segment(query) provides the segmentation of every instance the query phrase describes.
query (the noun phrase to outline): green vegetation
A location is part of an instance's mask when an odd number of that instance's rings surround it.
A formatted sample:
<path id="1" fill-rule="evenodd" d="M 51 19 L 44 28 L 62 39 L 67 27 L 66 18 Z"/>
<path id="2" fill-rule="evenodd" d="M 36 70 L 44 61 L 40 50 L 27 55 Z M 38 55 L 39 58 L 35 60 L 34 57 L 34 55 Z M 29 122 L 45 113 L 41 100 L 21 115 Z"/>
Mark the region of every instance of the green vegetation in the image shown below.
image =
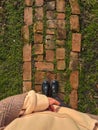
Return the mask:
<path id="1" fill-rule="evenodd" d="M 9 95 L 13 95 L 21 92 L 22 82 L 22 50 L 23 46 L 21 38 L 21 28 L 23 24 L 23 1 L 19 0 L 18 1 L 10 0 L 1 0 L 0 3 L 1 6 L 0 11 L 0 31 L 1 31 L 0 34 L 0 99 L 5 97 Z"/>

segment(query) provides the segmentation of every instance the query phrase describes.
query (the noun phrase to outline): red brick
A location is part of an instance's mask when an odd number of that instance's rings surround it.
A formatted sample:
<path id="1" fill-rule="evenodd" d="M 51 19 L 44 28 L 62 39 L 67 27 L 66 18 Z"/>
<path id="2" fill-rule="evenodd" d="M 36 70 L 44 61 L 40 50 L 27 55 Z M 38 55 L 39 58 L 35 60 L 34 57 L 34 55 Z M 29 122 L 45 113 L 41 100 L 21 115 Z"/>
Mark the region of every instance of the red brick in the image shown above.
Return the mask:
<path id="1" fill-rule="evenodd" d="M 32 25 L 33 24 L 32 17 L 33 19 L 32 12 L 32 7 L 25 7 L 24 12 L 24 23 L 27 25 Z"/>
<path id="2" fill-rule="evenodd" d="M 43 41 L 43 35 L 41 34 L 35 33 L 34 36 L 34 43 L 42 43 Z"/>
<path id="3" fill-rule="evenodd" d="M 71 108 L 76 109 L 78 108 L 78 97 L 77 90 L 72 90 L 70 96 L 70 102 Z"/>
<path id="4" fill-rule="evenodd" d="M 79 8 L 78 0 L 69 0 L 71 6 L 72 14 L 80 14 L 80 6 Z"/>
<path id="5" fill-rule="evenodd" d="M 31 48 L 32 50 L 31 44 L 24 44 L 23 49 L 23 61 L 31 61 Z"/>
<path id="6" fill-rule="evenodd" d="M 54 59 L 54 51 L 52 50 L 46 50 L 46 61 L 53 61 Z"/>
<path id="7" fill-rule="evenodd" d="M 31 73 L 32 71 L 31 66 L 31 62 L 24 62 L 23 65 L 23 80 L 31 80 Z"/>
<path id="8" fill-rule="evenodd" d="M 77 71 L 73 71 L 70 75 L 70 84 L 73 89 L 78 89 L 79 83 L 79 72 Z"/>
<path id="9" fill-rule="evenodd" d="M 73 33 L 72 36 L 72 51 L 79 52 L 81 51 L 81 34 L 77 33 Z"/>
<path id="10" fill-rule="evenodd" d="M 65 12 L 65 0 L 57 0 L 57 4 L 56 6 L 57 8 L 56 7 L 57 12 Z"/>
<path id="11" fill-rule="evenodd" d="M 37 71 L 36 73 L 35 71 L 35 84 L 42 84 L 43 80 L 44 80 L 45 74 L 46 73 Z"/>
<path id="12" fill-rule="evenodd" d="M 65 18 L 65 14 L 63 13 L 57 13 L 57 19 L 60 20 L 64 20 Z"/>
<path id="13" fill-rule="evenodd" d="M 48 72 L 47 71 L 46 76 L 49 81 L 56 79 L 56 74 L 55 74 L 52 72 Z"/>
<path id="14" fill-rule="evenodd" d="M 75 15 L 71 15 L 70 20 L 70 28 L 71 30 L 79 32 L 80 28 L 79 21 L 79 16 Z"/>
<path id="15" fill-rule="evenodd" d="M 30 81 L 23 81 L 23 91 L 24 93 L 29 91 L 32 90 L 32 82 Z"/>
<path id="16" fill-rule="evenodd" d="M 44 2 L 43 0 L 35 0 L 35 5 L 38 6 L 42 6 Z"/>
<path id="17" fill-rule="evenodd" d="M 35 32 L 39 33 L 43 33 L 43 22 L 41 21 L 36 21 L 36 23 L 34 25 L 34 32 L 37 33 Z"/>
<path id="18" fill-rule="evenodd" d="M 37 61 L 43 61 L 43 55 L 36 55 L 38 56 L 34 57 L 34 60 Z"/>
<path id="19" fill-rule="evenodd" d="M 34 46 L 34 50 L 35 54 L 43 54 L 43 44 L 35 44 Z"/>
<path id="20" fill-rule="evenodd" d="M 65 68 L 65 61 L 64 60 L 61 60 L 57 61 L 57 69 L 60 70 L 64 70 Z"/>
<path id="21" fill-rule="evenodd" d="M 43 12 L 43 7 L 39 7 L 41 8 L 36 8 L 35 11 L 35 19 L 38 20 L 43 20 L 44 13 Z"/>
<path id="22" fill-rule="evenodd" d="M 38 93 L 39 91 L 40 93 L 42 89 L 41 85 L 35 85 L 34 90 Z"/>
<path id="23" fill-rule="evenodd" d="M 60 29 L 65 29 L 65 20 L 57 20 L 57 28 Z"/>
<path id="24" fill-rule="evenodd" d="M 54 67 L 53 63 L 40 62 L 36 62 L 35 65 L 36 69 L 38 70 L 49 71 L 53 71 Z"/>
<path id="25" fill-rule="evenodd" d="M 28 44 L 29 42 L 29 29 L 27 25 L 26 25 L 22 27 L 21 31 L 24 44 Z"/>
<path id="26" fill-rule="evenodd" d="M 33 0 L 25 0 L 26 7 L 27 6 L 32 6 L 33 4 Z"/>
<path id="27" fill-rule="evenodd" d="M 65 49 L 63 48 L 57 48 L 56 51 L 56 59 L 65 59 Z"/>

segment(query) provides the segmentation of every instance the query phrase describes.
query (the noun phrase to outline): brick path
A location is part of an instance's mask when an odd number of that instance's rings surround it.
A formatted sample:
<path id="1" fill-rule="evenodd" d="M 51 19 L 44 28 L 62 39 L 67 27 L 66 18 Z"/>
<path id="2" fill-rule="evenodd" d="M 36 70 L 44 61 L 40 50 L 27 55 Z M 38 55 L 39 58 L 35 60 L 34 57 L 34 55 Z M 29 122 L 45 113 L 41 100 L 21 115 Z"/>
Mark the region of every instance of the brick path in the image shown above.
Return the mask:
<path id="1" fill-rule="evenodd" d="M 22 33 L 24 45 L 23 50 L 23 92 L 28 91 L 32 89 L 32 88 L 36 90 L 34 91 L 40 92 L 41 90 L 41 85 L 44 79 L 46 79 L 50 81 L 54 79 L 56 79 L 59 81 L 60 89 L 59 91 L 62 93 L 65 93 L 64 87 L 65 89 L 66 75 L 66 46 L 65 48 L 66 40 L 66 9 L 66 4 L 65 0 L 49 0 L 51 1 L 45 0 L 25 0 L 24 17 L 24 25 L 22 28 Z M 79 54 L 81 50 L 81 40 L 80 27 L 79 20 L 80 10 L 79 5 L 77 0 L 69 0 L 69 1 L 71 8 L 70 25 L 70 29 L 72 32 L 72 48 L 70 54 L 69 70 L 71 70 L 70 77 L 69 79 L 71 88 L 72 88 L 70 96 L 70 104 L 72 108 L 77 109 L 78 105 L 78 96 L 77 91 L 79 84 L 79 73 L 78 68 Z"/>

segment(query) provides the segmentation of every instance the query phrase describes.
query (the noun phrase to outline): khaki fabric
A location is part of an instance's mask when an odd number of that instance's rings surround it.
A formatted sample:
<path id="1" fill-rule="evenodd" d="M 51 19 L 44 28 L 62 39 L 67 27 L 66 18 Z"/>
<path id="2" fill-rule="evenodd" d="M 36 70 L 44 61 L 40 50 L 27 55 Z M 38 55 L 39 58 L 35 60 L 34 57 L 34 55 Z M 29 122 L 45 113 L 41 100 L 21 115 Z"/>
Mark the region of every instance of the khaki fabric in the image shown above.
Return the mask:
<path id="1" fill-rule="evenodd" d="M 22 117 L 20 118 L 15 119 L 14 121 L 7 126 L 4 130 L 93 130 L 94 127 L 96 122 L 98 122 L 98 121 L 92 118 L 86 114 L 84 113 L 79 112 L 75 110 L 69 108 L 57 106 L 55 104 L 54 106 L 56 110 L 56 112 L 47 111 L 46 109 L 48 108 L 49 104 L 48 98 L 47 97 L 43 95 L 37 94 L 33 91 L 30 91 L 25 99 L 24 103 L 23 108 L 25 111 Z"/>

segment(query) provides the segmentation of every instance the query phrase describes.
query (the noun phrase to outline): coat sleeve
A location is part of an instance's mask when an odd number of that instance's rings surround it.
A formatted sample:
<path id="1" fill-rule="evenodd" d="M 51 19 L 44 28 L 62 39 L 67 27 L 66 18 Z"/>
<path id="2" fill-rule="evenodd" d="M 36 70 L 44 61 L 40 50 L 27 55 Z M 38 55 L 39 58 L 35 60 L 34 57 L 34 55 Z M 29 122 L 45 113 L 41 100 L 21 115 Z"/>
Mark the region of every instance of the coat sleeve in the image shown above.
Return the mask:
<path id="1" fill-rule="evenodd" d="M 36 93 L 34 92 L 36 91 L 31 90 L 30 93 L 29 91 L 27 96 L 26 96 L 22 110 L 25 110 L 23 114 L 24 115 L 31 114 L 33 112 L 37 112 L 45 110 L 48 108 L 49 104 L 48 98 L 44 95 Z"/>

